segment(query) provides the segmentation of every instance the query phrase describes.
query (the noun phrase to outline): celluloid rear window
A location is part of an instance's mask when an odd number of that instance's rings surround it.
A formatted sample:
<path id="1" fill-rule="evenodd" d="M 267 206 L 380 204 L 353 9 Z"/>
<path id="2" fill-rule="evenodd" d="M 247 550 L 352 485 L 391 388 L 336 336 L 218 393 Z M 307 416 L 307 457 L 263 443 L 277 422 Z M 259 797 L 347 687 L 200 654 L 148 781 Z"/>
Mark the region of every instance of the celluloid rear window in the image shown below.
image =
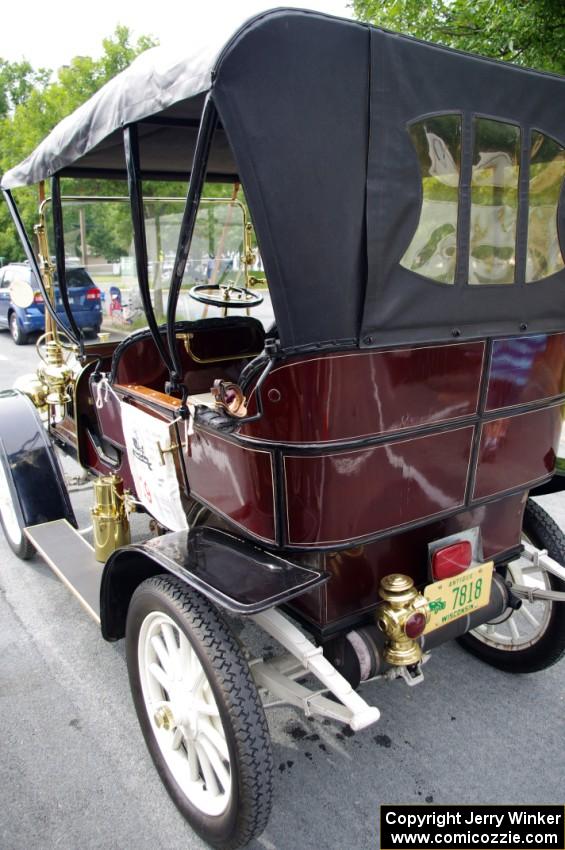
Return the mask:
<path id="1" fill-rule="evenodd" d="M 559 271 L 565 267 L 558 236 L 557 222 L 558 204 L 565 173 L 565 149 L 554 140 L 538 132 L 532 132 L 530 158 L 528 229 L 526 275 L 526 282 L 532 282 L 542 279 Z"/>
<path id="2" fill-rule="evenodd" d="M 515 253 L 518 200 L 518 188 L 521 138 L 520 129 L 516 126 L 490 119 L 476 118 L 474 122 L 474 143 L 471 188 L 471 213 L 469 275 L 469 284 L 512 284 L 515 279 Z"/>
<path id="3" fill-rule="evenodd" d="M 439 282 L 453 284 L 455 280 L 456 250 L 461 149 L 461 115 L 449 114 L 425 119 L 411 125 L 409 132 L 418 157 L 422 178 L 422 206 L 418 226 L 413 238 L 401 261 L 401 266 Z"/>

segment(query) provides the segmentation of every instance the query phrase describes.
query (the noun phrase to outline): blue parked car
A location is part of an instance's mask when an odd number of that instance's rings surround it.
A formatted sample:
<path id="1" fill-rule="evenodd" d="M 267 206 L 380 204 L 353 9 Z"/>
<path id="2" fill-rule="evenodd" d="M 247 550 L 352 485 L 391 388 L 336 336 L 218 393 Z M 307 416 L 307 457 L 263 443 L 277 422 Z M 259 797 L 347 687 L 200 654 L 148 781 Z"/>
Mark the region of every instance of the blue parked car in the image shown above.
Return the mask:
<path id="1" fill-rule="evenodd" d="M 0 269 L 0 329 L 8 328 L 16 345 L 25 345 L 31 333 L 44 331 L 45 304 L 30 267 L 27 263 L 12 263 Z M 66 271 L 69 300 L 78 328 L 90 331 L 93 335 L 99 332 L 102 322 L 101 293 L 84 267 L 70 267 Z M 23 281 L 29 284 L 35 291 L 33 303 L 25 309 L 15 305 L 11 299 L 10 286 L 14 281 Z M 55 291 L 57 312 L 65 323 L 67 322 L 63 309 L 57 285 Z"/>

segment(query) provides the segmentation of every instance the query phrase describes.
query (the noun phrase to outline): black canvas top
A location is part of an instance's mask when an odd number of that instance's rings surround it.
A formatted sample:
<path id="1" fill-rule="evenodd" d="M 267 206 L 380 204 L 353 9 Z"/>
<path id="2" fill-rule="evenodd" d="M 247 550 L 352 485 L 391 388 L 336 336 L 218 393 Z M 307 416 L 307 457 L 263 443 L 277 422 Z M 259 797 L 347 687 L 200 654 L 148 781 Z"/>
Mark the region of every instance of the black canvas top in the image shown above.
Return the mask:
<path id="1" fill-rule="evenodd" d="M 376 345 L 565 329 L 565 269 L 561 252 L 565 237 L 562 184 L 565 173 L 565 79 L 457 52 L 353 22 L 298 10 L 276 10 L 249 21 L 216 55 L 208 77 L 203 74 L 197 87 L 178 86 L 179 100 L 162 95 L 162 110 L 145 105 L 135 119 L 141 122 L 141 165 L 147 176 L 187 174 L 204 90 L 211 89 L 222 123 L 212 149 L 209 173 L 242 179 L 261 249 L 283 348 L 290 350 L 313 346 Z M 90 148 L 84 144 L 73 160 L 68 146 L 50 159 L 60 174 L 124 169 L 119 130 L 125 113 L 116 112 L 109 133 Z M 31 160 L 4 176 L 3 187 L 40 179 L 46 161 Z"/>

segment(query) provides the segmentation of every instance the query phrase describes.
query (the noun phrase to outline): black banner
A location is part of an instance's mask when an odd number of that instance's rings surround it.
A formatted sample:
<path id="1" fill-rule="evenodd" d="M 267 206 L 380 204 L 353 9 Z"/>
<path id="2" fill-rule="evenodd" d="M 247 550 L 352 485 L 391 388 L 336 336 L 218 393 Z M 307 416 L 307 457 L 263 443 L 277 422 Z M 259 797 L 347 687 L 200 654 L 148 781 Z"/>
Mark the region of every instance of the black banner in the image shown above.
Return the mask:
<path id="1" fill-rule="evenodd" d="M 501 848 L 512 850 L 519 848 L 536 848 L 540 850 L 565 850 L 565 807 L 556 805 L 397 805 L 381 805 L 380 810 L 380 850 L 406 850 L 410 848 L 429 848 L 435 850 L 495 850 Z"/>

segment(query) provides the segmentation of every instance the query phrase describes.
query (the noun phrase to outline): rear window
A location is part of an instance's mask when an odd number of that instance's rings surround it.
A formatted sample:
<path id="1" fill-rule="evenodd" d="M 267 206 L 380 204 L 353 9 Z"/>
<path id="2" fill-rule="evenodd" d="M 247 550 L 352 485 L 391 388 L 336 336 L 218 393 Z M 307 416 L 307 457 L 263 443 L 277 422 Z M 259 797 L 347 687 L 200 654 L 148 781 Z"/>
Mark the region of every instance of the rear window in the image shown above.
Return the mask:
<path id="1" fill-rule="evenodd" d="M 94 286 L 93 280 L 85 269 L 81 268 L 67 268 L 65 273 L 67 285 L 68 288 L 75 288 L 90 287 Z M 57 277 L 55 275 L 55 281 L 57 281 Z"/>
<path id="2" fill-rule="evenodd" d="M 473 116 L 471 130 L 463 144 L 461 115 L 446 113 L 415 121 L 407 127 L 418 161 L 422 180 L 420 218 L 412 240 L 400 262 L 407 269 L 440 283 L 455 284 L 456 277 L 471 285 L 529 283 L 544 279 L 564 269 L 565 263 L 559 235 L 560 200 L 565 180 L 565 147 L 539 131 L 492 118 Z M 522 240 L 527 238 L 525 256 L 517 255 L 518 229 L 521 220 Z"/>
<path id="3" fill-rule="evenodd" d="M 535 282 L 556 273 L 564 268 L 558 233 L 558 213 L 559 201 L 565 176 L 565 149 L 553 139 L 538 132 L 532 132 L 530 155 L 528 228 L 526 282 Z"/>
<path id="4" fill-rule="evenodd" d="M 435 116 L 409 126 L 410 137 L 418 158 L 422 179 L 422 205 L 419 223 L 415 234 L 401 262 L 404 267 L 439 282 L 453 284 L 455 280 L 461 152 L 461 115 L 448 114 L 441 116 Z"/>
<path id="5" fill-rule="evenodd" d="M 468 278 L 470 284 L 512 284 L 515 280 L 516 252 L 516 238 L 521 138 L 520 128 L 509 123 L 476 117 L 474 124 L 474 144 L 471 189 L 471 218 Z"/>

